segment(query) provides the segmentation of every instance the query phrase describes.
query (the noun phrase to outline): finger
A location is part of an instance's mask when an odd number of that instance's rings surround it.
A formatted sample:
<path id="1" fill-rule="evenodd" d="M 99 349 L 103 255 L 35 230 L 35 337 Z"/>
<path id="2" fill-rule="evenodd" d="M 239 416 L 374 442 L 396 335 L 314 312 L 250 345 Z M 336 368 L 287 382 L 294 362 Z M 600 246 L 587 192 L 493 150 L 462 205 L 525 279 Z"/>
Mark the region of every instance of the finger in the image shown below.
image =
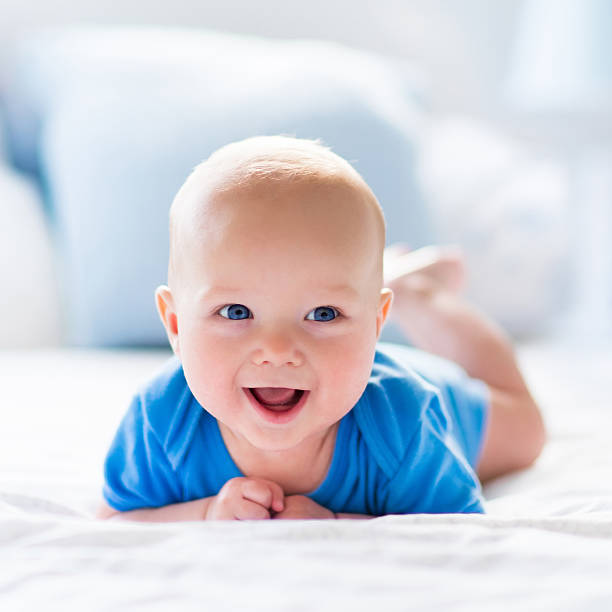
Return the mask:
<path id="1" fill-rule="evenodd" d="M 270 518 L 270 513 L 265 507 L 258 503 L 246 499 L 242 499 L 236 504 L 234 511 L 235 518 L 238 520 L 262 520 Z"/>
<path id="2" fill-rule="evenodd" d="M 276 512 L 280 512 L 284 510 L 285 504 L 284 500 L 285 496 L 282 487 L 276 483 L 272 481 L 268 481 L 272 494 L 272 501 L 271 508 Z"/>
<path id="3" fill-rule="evenodd" d="M 258 479 L 247 478 L 242 483 L 241 490 L 241 494 L 244 499 L 257 503 L 266 508 L 271 507 L 272 497 L 272 493 L 266 481 Z"/>
<path id="4" fill-rule="evenodd" d="M 295 508 L 291 508 L 287 507 L 286 509 L 281 512 L 274 514 L 271 518 L 275 520 L 277 519 L 282 520 L 293 520 L 297 519 L 310 518 L 303 515 L 303 514 L 299 509 Z"/>
<path id="5" fill-rule="evenodd" d="M 242 496 L 246 499 L 256 502 L 267 508 L 271 508 L 275 511 L 279 511 L 283 509 L 284 505 L 284 493 L 280 485 L 272 481 L 263 479 L 246 479 L 242 486 Z"/>

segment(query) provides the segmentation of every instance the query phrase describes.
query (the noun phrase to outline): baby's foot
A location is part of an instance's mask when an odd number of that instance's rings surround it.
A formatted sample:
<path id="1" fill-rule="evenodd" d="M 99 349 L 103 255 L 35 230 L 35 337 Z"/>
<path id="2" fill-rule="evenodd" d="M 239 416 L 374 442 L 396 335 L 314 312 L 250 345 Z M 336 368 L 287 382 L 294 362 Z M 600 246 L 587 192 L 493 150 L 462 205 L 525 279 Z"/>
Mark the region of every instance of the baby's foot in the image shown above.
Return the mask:
<path id="1" fill-rule="evenodd" d="M 411 251 L 405 244 L 395 243 L 384 250 L 384 285 L 394 290 L 401 289 L 406 289 L 411 286 L 417 287 L 434 285 L 448 290 L 455 294 L 461 292 L 465 283 L 465 264 L 461 249 L 456 246 L 438 246 L 432 245 Z"/>

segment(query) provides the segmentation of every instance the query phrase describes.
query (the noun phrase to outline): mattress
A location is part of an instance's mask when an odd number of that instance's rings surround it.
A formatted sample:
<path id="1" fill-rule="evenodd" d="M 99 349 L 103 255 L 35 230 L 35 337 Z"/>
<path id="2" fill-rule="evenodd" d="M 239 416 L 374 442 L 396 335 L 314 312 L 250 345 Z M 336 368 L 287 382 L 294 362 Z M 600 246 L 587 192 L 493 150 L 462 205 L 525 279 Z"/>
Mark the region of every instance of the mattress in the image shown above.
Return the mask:
<path id="1" fill-rule="evenodd" d="M 370 520 L 137 523 L 95 520 L 93 516 L 100 496 L 102 459 L 133 392 L 170 354 L 165 351 L 104 351 L 57 349 L 0 352 L 0 367 L 3 396 L 0 435 L 0 609 L 5 610 L 267 610 L 491 610 L 612 610 L 612 456 L 610 438 L 612 415 L 606 386 L 612 374 L 612 350 L 606 347 L 544 342 L 520 345 L 517 353 L 531 388 L 542 407 L 550 439 L 537 463 L 527 470 L 500 478 L 485 487 L 487 515 L 391 515 Z"/>

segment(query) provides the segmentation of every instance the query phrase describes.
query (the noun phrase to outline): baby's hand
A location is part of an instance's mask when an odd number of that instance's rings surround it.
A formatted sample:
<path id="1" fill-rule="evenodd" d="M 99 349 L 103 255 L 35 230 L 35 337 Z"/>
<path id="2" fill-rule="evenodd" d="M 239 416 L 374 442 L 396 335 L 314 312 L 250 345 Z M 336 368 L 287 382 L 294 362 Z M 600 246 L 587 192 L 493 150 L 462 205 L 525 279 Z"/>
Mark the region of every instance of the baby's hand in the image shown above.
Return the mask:
<path id="1" fill-rule="evenodd" d="M 300 495 L 285 496 L 285 507 L 283 511 L 277 513 L 273 518 L 276 519 L 336 519 L 335 513 L 320 505 L 308 497 Z"/>
<path id="2" fill-rule="evenodd" d="M 284 508 L 284 493 L 280 485 L 272 481 L 258 478 L 238 477 L 228 480 L 216 496 L 212 498 L 206 512 L 206 520 L 253 520 L 270 519 L 271 512 L 281 512 Z"/>

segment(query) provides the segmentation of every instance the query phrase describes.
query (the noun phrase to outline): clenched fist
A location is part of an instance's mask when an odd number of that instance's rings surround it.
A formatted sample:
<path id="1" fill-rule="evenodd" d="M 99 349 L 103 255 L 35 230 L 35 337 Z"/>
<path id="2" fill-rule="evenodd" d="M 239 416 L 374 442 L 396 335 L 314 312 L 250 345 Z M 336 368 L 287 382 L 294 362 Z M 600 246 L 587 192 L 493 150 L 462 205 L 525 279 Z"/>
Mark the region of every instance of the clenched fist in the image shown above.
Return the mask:
<path id="1" fill-rule="evenodd" d="M 276 483 L 272 481 L 258 478 L 242 477 L 237 477 L 227 481 L 216 496 L 211 499 L 206 511 L 206 520 L 255 520 L 270 519 L 273 513 L 283 512 L 285 506 L 283 489 Z"/>

